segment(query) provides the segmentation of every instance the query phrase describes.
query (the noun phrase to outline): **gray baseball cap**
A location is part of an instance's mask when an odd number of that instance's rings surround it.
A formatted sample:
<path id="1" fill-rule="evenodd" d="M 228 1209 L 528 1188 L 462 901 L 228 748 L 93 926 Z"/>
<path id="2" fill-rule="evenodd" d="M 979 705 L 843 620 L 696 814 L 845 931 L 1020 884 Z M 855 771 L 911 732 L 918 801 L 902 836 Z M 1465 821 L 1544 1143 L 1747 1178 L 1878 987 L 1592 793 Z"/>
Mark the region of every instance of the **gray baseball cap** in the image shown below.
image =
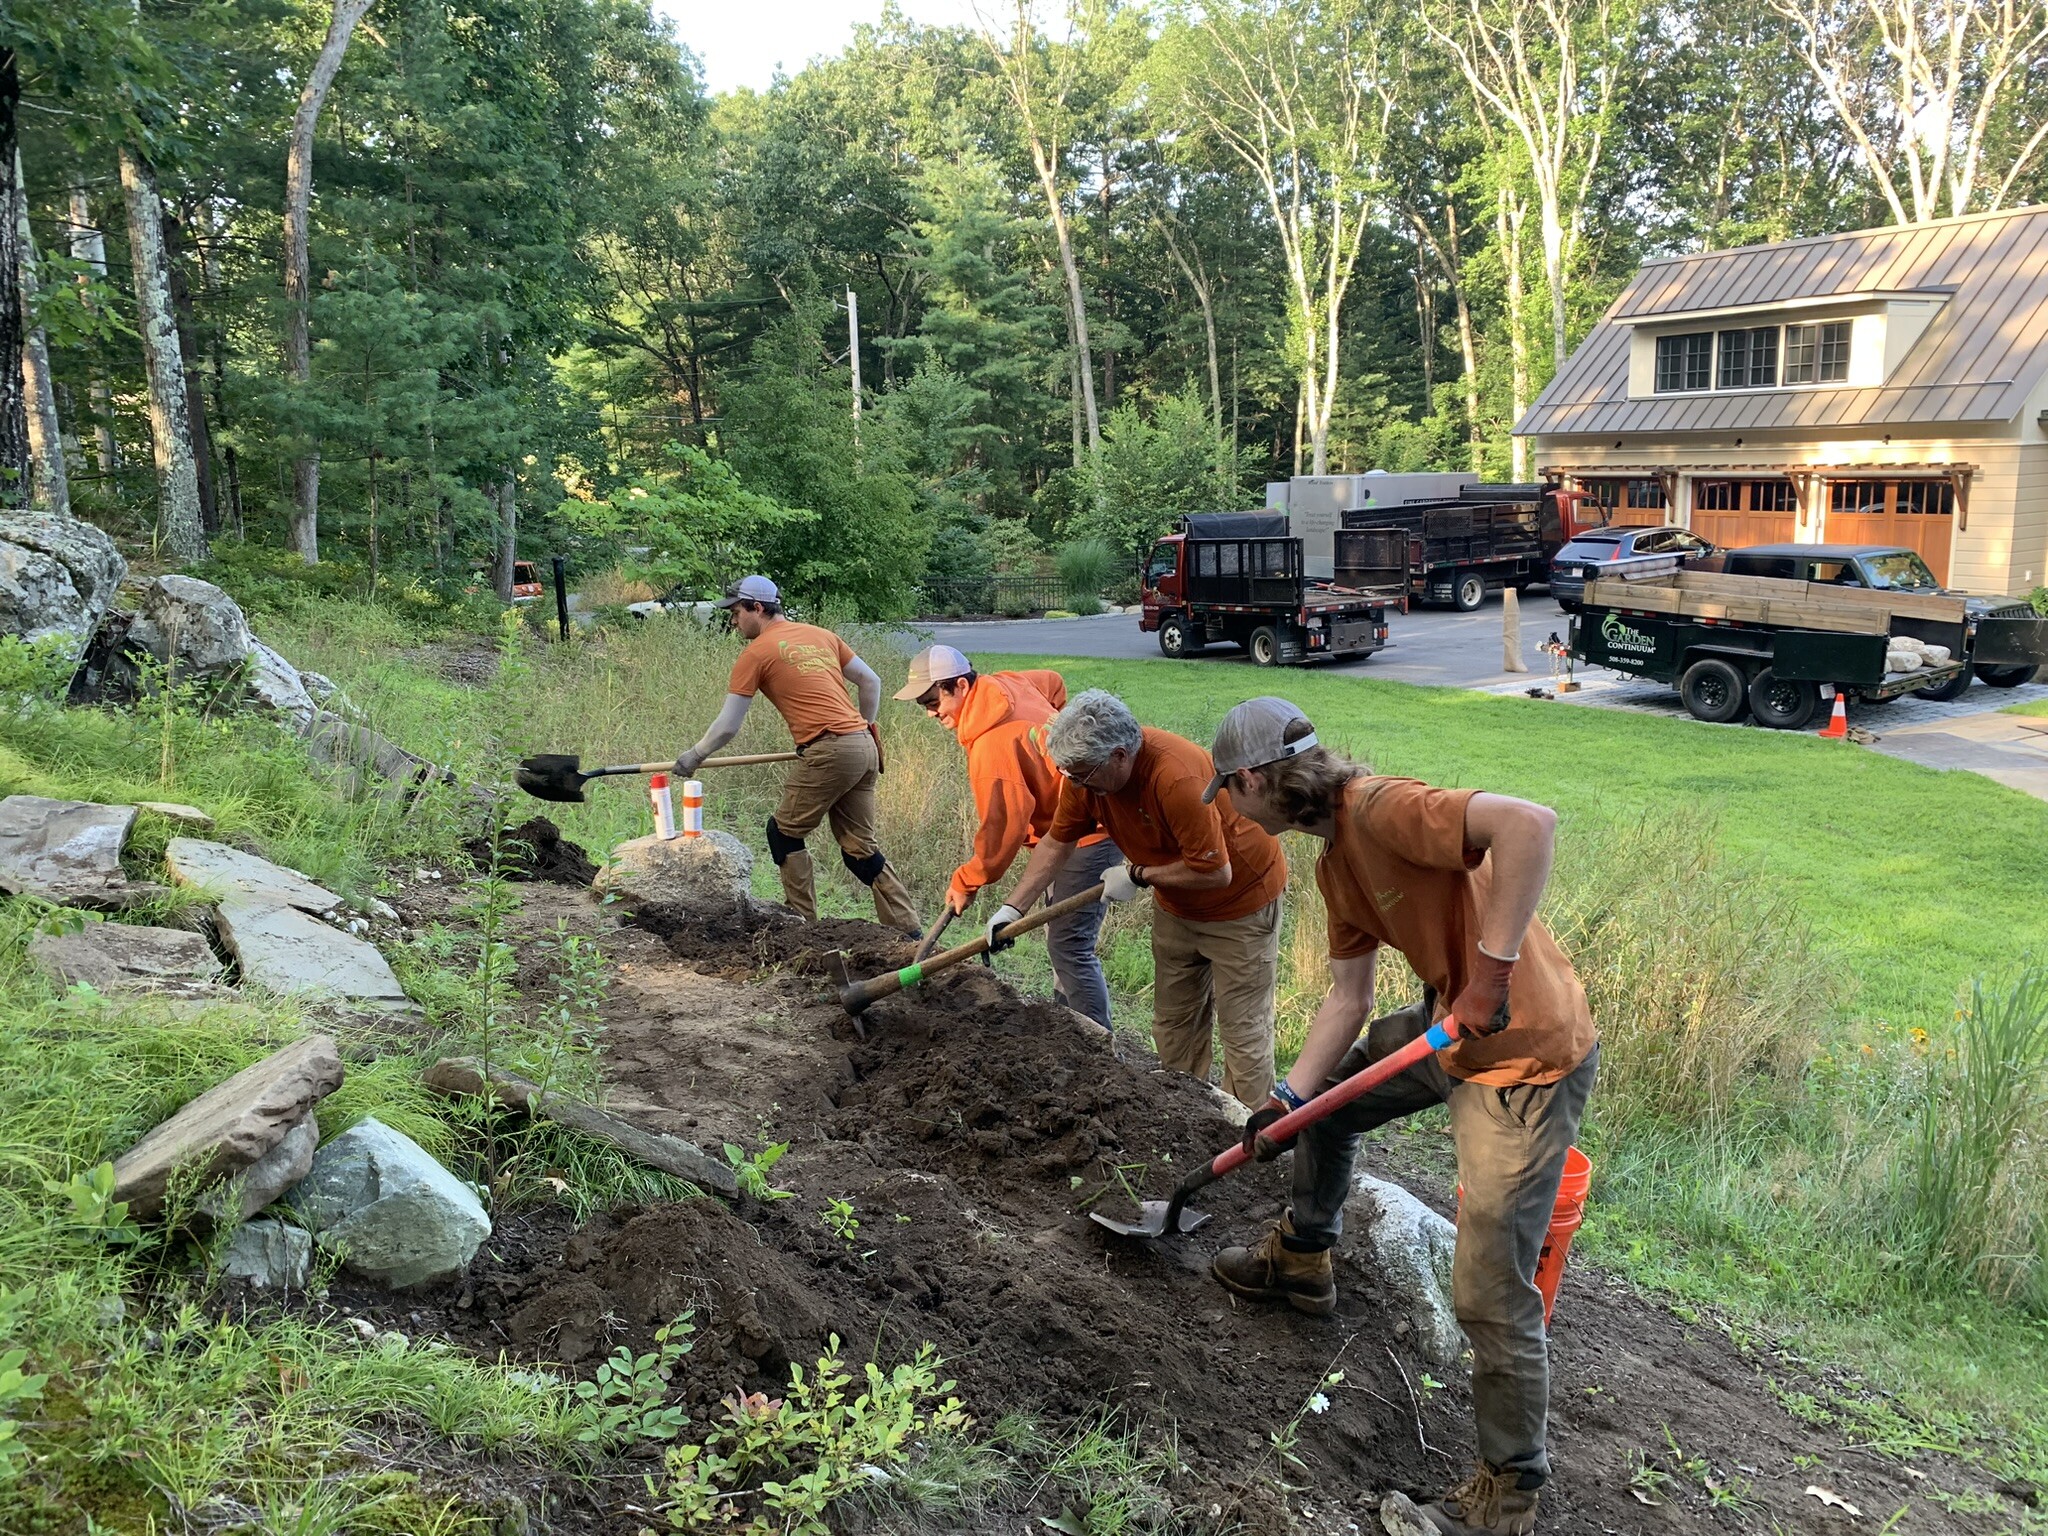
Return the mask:
<path id="1" fill-rule="evenodd" d="M 730 609 L 742 600 L 774 604 L 780 604 L 779 590 L 774 582 L 765 576 L 756 574 L 746 576 L 735 581 L 728 586 L 723 597 L 713 605 L 720 609 Z"/>
<path id="2" fill-rule="evenodd" d="M 1241 769 L 1258 768 L 1305 752 L 1319 745 L 1313 729 L 1292 742 L 1284 740 L 1285 732 L 1296 721 L 1309 722 L 1296 705 L 1280 697 L 1264 696 L 1244 701 L 1230 710 L 1219 725 L 1211 748 L 1215 774 L 1201 798 L 1210 803 L 1224 788 L 1229 775 Z"/>

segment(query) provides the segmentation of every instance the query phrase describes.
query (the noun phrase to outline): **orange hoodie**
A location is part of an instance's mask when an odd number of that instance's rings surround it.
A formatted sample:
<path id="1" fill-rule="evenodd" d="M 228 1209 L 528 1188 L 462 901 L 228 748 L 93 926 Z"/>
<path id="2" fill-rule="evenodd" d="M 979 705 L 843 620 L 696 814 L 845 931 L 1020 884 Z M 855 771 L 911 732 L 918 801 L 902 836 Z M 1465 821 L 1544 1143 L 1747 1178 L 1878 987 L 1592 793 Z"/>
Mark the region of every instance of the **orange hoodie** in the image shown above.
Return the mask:
<path id="1" fill-rule="evenodd" d="M 1001 878 L 1021 850 L 1037 843 L 1050 825 L 1064 779 L 1046 754 L 1044 725 L 1066 702 L 1065 680 L 1054 670 L 1033 670 L 979 676 L 952 727 L 967 755 L 971 789 L 980 821 L 970 858 L 955 871 L 948 894 L 968 901 L 982 888 Z"/>

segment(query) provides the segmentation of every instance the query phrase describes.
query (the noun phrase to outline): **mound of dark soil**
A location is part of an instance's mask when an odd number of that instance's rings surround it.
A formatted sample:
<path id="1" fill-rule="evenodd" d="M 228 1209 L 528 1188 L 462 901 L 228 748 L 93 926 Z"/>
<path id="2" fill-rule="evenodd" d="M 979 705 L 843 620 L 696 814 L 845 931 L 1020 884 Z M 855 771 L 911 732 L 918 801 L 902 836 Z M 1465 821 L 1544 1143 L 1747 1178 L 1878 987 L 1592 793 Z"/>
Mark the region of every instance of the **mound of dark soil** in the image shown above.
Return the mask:
<path id="1" fill-rule="evenodd" d="M 506 879 L 517 882 L 549 882 L 587 889 L 595 878 L 598 868 L 581 846 L 563 838 L 554 823 L 542 815 L 502 832 L 497 853 L 497 869 Z M 479 836 L 465 844 L 464 852 L 479 869 L 491 869 L 493 852 L 489 838 Z"/>

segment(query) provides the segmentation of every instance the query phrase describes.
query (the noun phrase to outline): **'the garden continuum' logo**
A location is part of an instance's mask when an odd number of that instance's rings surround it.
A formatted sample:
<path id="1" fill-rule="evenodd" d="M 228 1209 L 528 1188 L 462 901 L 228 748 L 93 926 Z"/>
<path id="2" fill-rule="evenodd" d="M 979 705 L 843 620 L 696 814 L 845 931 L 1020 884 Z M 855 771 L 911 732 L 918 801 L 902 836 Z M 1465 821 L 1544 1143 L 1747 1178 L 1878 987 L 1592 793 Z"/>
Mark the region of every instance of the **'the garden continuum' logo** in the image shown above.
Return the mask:
<path id="1" fill-rule="evenodd" d="M 1602 621 L 1601 634 L 1610 651 L 1630 651 L 1642 653 L 1653 652 L 1657 646 L 1654 638 L 1630 627 L 1619 615 L 1609 614 Z"/>

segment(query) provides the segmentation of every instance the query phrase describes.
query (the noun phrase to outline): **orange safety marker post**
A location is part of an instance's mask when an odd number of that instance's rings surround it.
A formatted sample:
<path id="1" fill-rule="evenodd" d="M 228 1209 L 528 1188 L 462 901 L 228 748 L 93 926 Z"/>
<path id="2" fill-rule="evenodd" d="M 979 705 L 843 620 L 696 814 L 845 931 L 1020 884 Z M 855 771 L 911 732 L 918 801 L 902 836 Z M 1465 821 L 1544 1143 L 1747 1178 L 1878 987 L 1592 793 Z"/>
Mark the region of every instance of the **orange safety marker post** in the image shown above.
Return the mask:
<path id="1" fill-rule="evenodd" d="M 703 835 L 704 784 L 691 778 L 683 783 L 683 821 L 680 835 L 685 838 L 697 838 Z"/>

